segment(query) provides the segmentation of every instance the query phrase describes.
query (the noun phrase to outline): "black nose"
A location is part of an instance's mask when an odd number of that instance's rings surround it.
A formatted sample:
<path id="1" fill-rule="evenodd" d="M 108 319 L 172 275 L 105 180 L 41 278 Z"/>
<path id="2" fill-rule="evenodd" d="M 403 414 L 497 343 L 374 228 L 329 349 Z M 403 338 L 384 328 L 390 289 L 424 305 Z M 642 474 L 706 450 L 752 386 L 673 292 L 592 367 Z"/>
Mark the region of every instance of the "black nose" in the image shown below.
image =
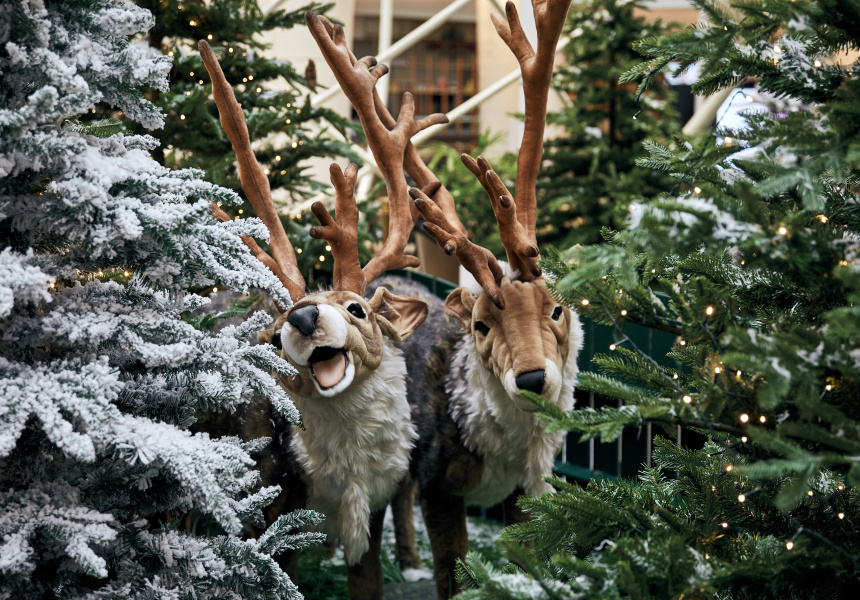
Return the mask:
<path id="1" fill-rule="evenodd" d="M 527 390 L 537 394 L 542 392 L 545 380 L 545 370 L 532 370 L 516 376 L 515 380 L 517 387 L 521 390 Z"/>
<path id="2" fill-rule="evenodd" d="M 287 320 L 292 326 L 300 331 L 303 335 L 308 336 L 312 334 L 315 330 L 319 311 L 316 305 L 311 304 L 292 309 L 288 316 Z"/>

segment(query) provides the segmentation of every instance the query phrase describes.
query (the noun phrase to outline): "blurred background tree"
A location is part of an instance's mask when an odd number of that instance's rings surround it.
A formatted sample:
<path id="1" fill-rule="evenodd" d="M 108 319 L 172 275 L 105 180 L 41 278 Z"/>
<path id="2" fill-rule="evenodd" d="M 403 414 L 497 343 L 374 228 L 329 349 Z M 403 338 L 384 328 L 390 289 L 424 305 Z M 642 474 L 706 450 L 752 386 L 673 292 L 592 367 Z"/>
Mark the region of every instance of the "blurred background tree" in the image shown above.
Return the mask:
<path id="1" fill-rule="evenodd" d="M 571 8 L 564 35 L 570 37 L 553 80 L 554 87 L 567 102 L 564 111 L 548 113 L 548 124 L 563 127 L 563 134 L 546 140 L 543 165 L 539 182 L 538 241 L 564 249 L 573 245 L 600 241 L 600 227 L 620 228 L 626 217 L 630 203 L 637 198 L 652 195 L 666 186 L 669 177 L 663 172 L 636 164 L 636 159 L 647 155 L 641 143 L 649 138 L 664 144 L 680 131 L 679 116 L 673 107 L 674 93 L 661 81 L 657 81 L 638 100 L 635 83 L 618 83 L 619 76 L 642 60 L 632 47 L 635 41 L 669 31 L 673 27 L 658 20 L 650 23 L 633 13 L 641 4 L 621 0 L 588 0 Z"/>

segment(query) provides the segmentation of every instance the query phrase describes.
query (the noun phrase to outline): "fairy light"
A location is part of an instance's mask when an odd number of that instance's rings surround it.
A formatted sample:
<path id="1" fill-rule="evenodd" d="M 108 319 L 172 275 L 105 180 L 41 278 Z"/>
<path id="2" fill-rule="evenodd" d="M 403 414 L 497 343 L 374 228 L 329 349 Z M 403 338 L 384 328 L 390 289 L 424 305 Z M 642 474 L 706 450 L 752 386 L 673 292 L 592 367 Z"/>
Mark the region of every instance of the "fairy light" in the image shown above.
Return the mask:
<path id="1" fill-rule="evenodd" d="M 840 520 L 844 519 L 845 516 L 844 512 L 841 512 L 837 515 Z"/>
<path id="2" fill-rule="evenodd" d="M 786 227 L 782 226 L 778 229 L 779 236 L 780 235 L 784 236 L 786 235 L 788 231 Z"/>
<path id="3" fill-rule="evenodd" d="M 749 415 L 745 413 L 743 414 L 741 414 L 739 418 L 742 423 L 747 423 L 749 420 Z"/>
<path id="4" fill-rule="evenodd" d="M 290 124 L 291 123 L 291 119 L 286 119 L 286 124 Z"/>
<path id="5" fill-rule="evenodd" d="M 204 83 L 204 82 L 202 79 L 197 82 L 201 85 L 205 84 Z"/>
<path id="6" fill-rule="evenodd" d="M 276 155 L 275 159 L 276 161 L 280 161 L 281 160 L 281 156 L 280 155 Z"/>
<path id="7" fill-rule="evenodd" d="M 303 250 L 300 248 L 299 248 L 295 251 L 299 254 L 301 254 Z"/>
<path id="8" fill-rule="evenodd" d="M 286 174 L 286 170 L 282 170 L 281 172 L 280 170 L 280 175 L 284 175 Z"/>
<path id="9" fill-rule="evenodd" d="M 818 218 L 819 219 L 821 223 L 826 223 L 828 222 L 828 218 L 825 215 L 821 214 L 823 215 L 819 215 Z"/>
<path id="10" fill-rule="evenodd" d="M 622 315 L 620 316 L 626 316 L 627 314 L 627 310 L 621 310 L 620 314 Z"/>
<path id="11" fill-rule="evenodd" d="M 257 87 L 256 90 L 257 93 L 260 93 L 262 91 L 261 87 Z"/>
<path id="12" fill-rule="evenodd" d="M 674 379 L 672 380 L 677 380 L 679 376 L 678 375 L 677 373 L 674 373 L 672 378 Z"/>
<path id="13" fill-rule="evenodd" d="M 249 75 L 248 78 L 249 81 L 252 81 L 254 79 L 253 75 Z"/>
<path id="14" fill-rule="evenodd" d="M 764 416 L 760 416 L 759 420 L 761 423 L 765 423 L 766 421 L 766 417 Z"/>
<path id="15" fill-rule="evenodd" d="M 217 287 L 213 287 L 212 292 L 212 293 L 216 293 L 218 292 L 218 288 Z"/>
<path id="16" fill-rule="evenodd" d="M 198 23 L 194 20 L 189 20 L 189 25 L 193 27 L 195 27 L 197 24 Z"/>
<path id="17" fill-rule="evenodd" d="M 212 40 L 213 39 L 213 35 L 211 34 L 210 33 L 207 37 L 208 40 Z"/>
<path id="18" fill-rule="evenodd" d="M 124 271 L 124 275 L 125 277 L 129 277 L 130 275 L 129 271 Z"/>
<path id="19" fill-rule="evenodd" d="M 782 53 L 782 50 L 780 46 L 776 45 L 774 45 L 773 50 L 775 54 L 779 54 Z"/>
<path id="20" fill-rule="evenodd" d="M 736 375 L 738 378 L 741 377 L 742 373 L 739 369 L 736 373 Z"/>
<path id="21" fill-rule="evenodd" d="M 697 194 L 701 193 L 701 191 L 702 191 L 700 187 L 696 186 L 695 188 L 694 186 L 694 192 Z"/>
<path id="22" fill-rule="evenodd" d="M 682 399 L 684 403 L 689 404 L 692 402 L 692 397 L 689 395 L 685 395 Z"/>
<path id="23" fill-rule="evenodd" d="M 182 120 L 186 120 L 184 119 L 186 118 L 184 114 L 180 115 L 180 119 Z"/>
<path id="24" fill-rule="evenodd" d="M 194 71 L 190 72 L 190 76 L 192 77 L 194 76 L 194 72 L 192 72 Z"/>
<path id="25" fill-rule="evenodd" d="M 749 439 L 745 436 L 742 436 L 741 439 L 742 443 L 746 443 L 748 440 Z"/>
<path id="26" fill-rule="evenodd" d="M 730 464 L 728 464 L 725 469 L 727 473 L 729 473 L 733 470 L 733 466 Z"/>
<path id="27" fill-rule="evenodd" d="M 794 546 L 794 544 L 791 540 L 786 543 L 786 547 L 788 550 L 792 550 Z"/>
<path id="28" fill-rule="evenodd" d="M 320 255 L 319 258 L 320 261 L 323 262 L 325 261 L 325 257 L 324 255 Z"/>
<path id="29" fill-rule="evenodd" d="M 832 389 L 832 385 L 829 384 L 825 386 L 825 388 L 827 391 L 831 391 Z"/>
<path id="30" fill-rule="evenodd" d="M 686 345 L 686 341 L 685 340 L 681 340 L 680 343 L 681 346 L 685 346 Z"/>
<path id="31" fill-rule="evenodd" d="M 746 101 L 751 103 L 752 101 L 753 103 L 753 99 L 751 95 L 747 94 L 745 97 Z"/>
<path id="32" fill-rule="evenodd" d="M 705 311 L 706 315 L 710 316 L 714 314 L 714 307 L 712 306 L 708 306 Z"/>
<path id="33" fill-rule="evenodd" d="M 612 343 L 614 344 L 610 344 L 609 347 L 610 351 L 614 351 L 616 348 L 616 344 Z"/>
<path id="34" fill-rule="evenodd" d="M 820 68 L 822 65 L 821 61 L 816 59 L 813 64 L 814 64 L 815 67 Z"/>
<path id="35" fill-rule="evenodd" d="M 330 245 L 326 245 L 325 248 L 326 251 L 331 251 L 331 247 Z"/>
<path id="36" fill-rule="evenodd" d="M 812 497 L 814 494 L 812 490 L 809 490 L 807 493 L 808 496 Z"/>
<path id="37" fill-rule="evenodd" d="M 740 494 L 738 497 L 738 501 L 742 503 L 745 502 L 746 498 L 746 495 L 744 494 Z"/>
<path id="38" fill-rule="evenodd" d="M 715 367 L 714 372 L 717 374 L 721 373 L 721 368 L 719 367 Z"/>
<path id="39" fill-rule="evenodd" d="M 590 301 L 587 299 L 583 299 L 582 301 L 582 305 L 585 306 L 589 305 Z"/>
<path id="40" fill-rule="evenodd" d="M 728 529 L 728 523 L 724 521 L 724 522 L 721 523 L 722 528 L 726 529 L 727 527 Z"/>
<path id="41" fill-rule="evenodd" d="M 293 148 L 297 148 L 298 145 L 296 141 L 292 142 L 291 147 Z"/>
<path id="42" fill-rule="evenodd" d="M 248 80 L 248 78 L 246 77 L 242 79 L 243 83 L 246 83 Z"/>
<path id="43" fill-rule="evenodd" d="M 231 53 L 235 52 L 233 51 L 235 50 L 231 47 L 232 48 L 228 48 L 228 52 Z"/>
<path id="44" fill-rule="evenodd" d="M 239 214 L 243 214 L 243 209 L 239 209 L 238 212 Z"/>
<path id="45" fill-rule="evenodd" d="M 168 54 L 168 56 L 172 57 L 174 56 L 174 52 L 173 51 L 169 51 Z"/>

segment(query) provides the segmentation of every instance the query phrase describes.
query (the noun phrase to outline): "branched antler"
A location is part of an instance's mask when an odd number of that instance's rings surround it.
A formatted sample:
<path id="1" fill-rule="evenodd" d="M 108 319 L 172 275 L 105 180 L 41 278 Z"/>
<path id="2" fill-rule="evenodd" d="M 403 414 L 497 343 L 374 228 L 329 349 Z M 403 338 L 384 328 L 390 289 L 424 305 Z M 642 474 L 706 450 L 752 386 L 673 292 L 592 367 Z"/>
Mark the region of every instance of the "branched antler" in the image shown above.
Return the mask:
<path id="1" fill-rule="evenodd" d="M 295 253 L 273 204 L 268 180 L 252 151 L 245 116 L 209 44 L 201 39 L 198 45 L 203 62 L 213 83 L 213 95 L 219 111 L 222 127 L 230 140 L 237 158 L 241 186 L 257 215 L 268 228 L 270 236 L 270 247 L 274 260 L 259 247 L 254 240 L 248 237 L 242 237 L 255 256 L 275 273 L 288 290 L 294 303 L 305 295 L 305 281 L 299 270 Z M 213 216 L 220 220 L 228 216 L 213 204 Z"/>
<path id="2" fill-rule="evenodd" d="M 310 229 L 310 236 L 315 239 L 324 239 L 329 243 L 334 261 L 333 284 L 334 289 L 343 290 L 350 290 L 363 295 L 367 282 L 359 262 L 357 232 L 359 214 L 354 194 L 358 166 L 351 163 L 344 172 L 337 164 L 331 164 L 330 169 L 330 179 L 336 191 L 336 214 L 339 222 L 335 221 L 321 202 L 315 202 L 311 209 L 321 224 Z"/>
<path id="3" fill-rule="evenodd" d="M 306 14 L 307 24 L 337 80 L 357 111 L 371 150 L 376 158 L 386 184 L 390 208 L 389 235 L 383 247 L 363 269 L 366 282 L 370 282 L 388 269 L 418 266 L 418 259 L 403 254 L 414 220 L 407 194 L 407 185 L 404 173 L 405 156 L 412 136 L 430 126 L 448 121 L 446 115 L 434 114 L 419 120 L 414 119 L 415 104 L 411 93 L 404 93 L 400 114 L 395 122 L 379 100 L 381 110 L 377 110 L 378 95 L 374 88 L 379 78 L 389 71 L 372 56 L 357 60 L 347 46 L 342 27 L 333 24 L 309 10 Z M 418 155 L 414 155 L 410 162 L 414 162 Z"/>

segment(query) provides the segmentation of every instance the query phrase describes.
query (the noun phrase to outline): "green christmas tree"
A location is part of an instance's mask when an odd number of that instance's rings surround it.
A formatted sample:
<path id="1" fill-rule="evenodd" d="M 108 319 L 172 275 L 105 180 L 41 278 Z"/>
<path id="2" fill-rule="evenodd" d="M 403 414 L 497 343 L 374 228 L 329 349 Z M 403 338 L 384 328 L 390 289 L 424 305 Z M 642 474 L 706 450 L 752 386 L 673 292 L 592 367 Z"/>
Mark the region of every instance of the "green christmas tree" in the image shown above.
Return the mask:
<path id="1" fill-rule="evenodd" d="M 170 92 L 153 92 L 153 101 L 165 113 L 164 128 L 153 133 L 163 144 L 155 153 L 155 158 L 170 168 L 198 168 L 205 171 L 207 180 L 232 189 L 242 196 L 233 150 L 221 127 L 212 97 L 211 83 L 197 51 L 197 42 L 204 38 L 213 47 L 225 74 L 246 114 L 250 139 L 255 145 L 255 154 L 268 176 L 275 200 L 286 203 L 304 199 L 330 187 L 327 182 L 315 181 L 307 171 L 309 159 L 316 157 L 347 157 L 360 163 L 343 138 L 332 133 L 332 128 L 343 134 L 350 123 L 330 109 L 312 106 L 309 100 L 316 87 L 314 68 L 268 57 L 265 53 L 268 47 L 260 37 L 275 29 L 285 35 L 295 26 L 304 27 L 304 13 L 308 10 L 324 13 L 332 4 L 310 3 L 294 10 L 277 10 L 264 15 L 257 0 L 134 0 L 137 4 L 153 13 L 157 23 L 148 33 L 148 44 L 174 59 L 169 76 Z M 332 263 L 324 241 L 311 239 L 307 230 L 316 223 L 308 212 L 284 218 L 285 227 L 298 254 L 299 266 L 309 279 L 324 278 L 330 273 Z M 232 216 L 254 214 L 246 200 L 242 205 L 229 208 Z M 363 239 L 368 238 L 372 224 L 364 224 Z"/>
<path id="2" fill-rule="evenodd" d="M 550 255 L 543 266 L 555 276 L 557 296 L 583 314 L 616 329 L 615 349 L 595 358 L 596 371 L 581 374 L 579 387 L 619 401 L 619 408 L 577 409 L 565 415 L 545 404 L 547 426 L 577 432 L 585 439 L 615 440 L 626 427 L 665 426 L 665 436 L 656 440 L 653 467 L 643 467 L 637 480 L 594 480 L 584 489 L 556 478 L 557 492 L 519 501 L 535 518 L 503 534 L 518 562 L 499 574 L 472 555 L 460 574 L 471 588 L 464 598 L 571 598 L 846 598 L 855 596 L 860 558 L 860 499 L 856 487 L 860 481 L 860 196 L 860 63 L 841 67 L 834 56 L 860 48 L 860 3 L 819 1 L 718 4 L 700 0 L 696 2 L 711 24 L 641 41 L 636 47 L 649 59 L 621 77 L 647 84 L 673 60 L 683 69 L 695 62 L 703 64 L 697 94 L 756 82 L 772 111 L 747 116 L 748 129 L 720 132 L 674 152 L 652 142 L 642 165 L 670 173 L 678 183 L 665 193 L 639 199 L 624 232 L 604 232 L 608 242 Z M 630 323 L 677 334 L 677 343 L 666 356 L 649 356 L 626 335 Z M 674 441 L 677 426 L 710 437 L 703 450 L 680 447 Z"/>
<path id="3" fill-rule="evenodd" d="M 667 32 L 670 26 L 658 21 L 648 23 L 640 16 L 634 16 L 634 10 L 641 7 L 638 3 L 621 0 L 589 0 L 571 8 L 564 34 L 570 38 L 563 51 L 564 59 L 554 77 L 553 86 L 568 103 L 563 111 L 548 114 L 548 122 L 564 128 L 564 134 L 545 141 L 543 167 L 538 188 L 542 208 L 539 212 L 538 240 L 564 249 L 578 243 L 593 243 L 600 240 L 600 227 L 617 228 L 622 225 L 629 205 L 634 199 L 653 195 L 666 186 L 668 178 L 664 172 L 636 164 L 636 159 L 648 155 L 641 143 L 648 138 L 663 143 L 679 131 L 678 117 L 671 105 L 675 96 L 661 81 L 657 81 L 639 97 L 634 83 L 618 83 L 619 77 L 641 60 L 632 47 L 634 41 Z"/>

